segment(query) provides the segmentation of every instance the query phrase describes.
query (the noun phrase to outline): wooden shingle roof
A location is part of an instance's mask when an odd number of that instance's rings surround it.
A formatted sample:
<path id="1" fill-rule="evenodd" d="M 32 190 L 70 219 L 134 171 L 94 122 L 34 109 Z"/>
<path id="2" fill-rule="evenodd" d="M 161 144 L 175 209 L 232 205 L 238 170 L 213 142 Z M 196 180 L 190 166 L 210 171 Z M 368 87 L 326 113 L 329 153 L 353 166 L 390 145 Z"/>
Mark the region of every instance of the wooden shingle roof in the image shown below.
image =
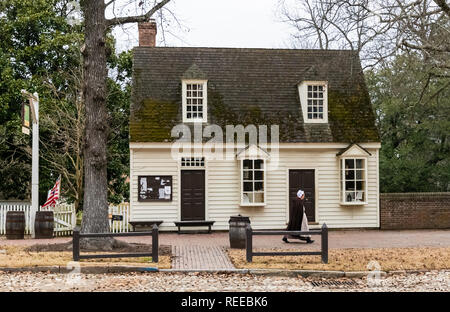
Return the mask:
<path id="1" fill-rule="evenodd" d="M 170 142 L 176 140 L 170 136 L 172 127 L 182 122 L 181 91 L 181 79 L 190 78 L 208 79 L 208 124 L 216 124 L 220 126 L 242 124 L 269 125 L 278 124 L 280 128 L 280 142 L 380 142 L 379 134 L 375 124 L 375 118 L 365 84 L 358 55 L 352 51 L 340 50 L 251 49 L 229 48 L 185 48 L 163 47 L 136 47 L 133 51 L 133 86 L 130 125 L 130 142 Z M 306 80 L 328 81 L 328 124 L 305 124 L 303 120 L 297 85 Z"/>

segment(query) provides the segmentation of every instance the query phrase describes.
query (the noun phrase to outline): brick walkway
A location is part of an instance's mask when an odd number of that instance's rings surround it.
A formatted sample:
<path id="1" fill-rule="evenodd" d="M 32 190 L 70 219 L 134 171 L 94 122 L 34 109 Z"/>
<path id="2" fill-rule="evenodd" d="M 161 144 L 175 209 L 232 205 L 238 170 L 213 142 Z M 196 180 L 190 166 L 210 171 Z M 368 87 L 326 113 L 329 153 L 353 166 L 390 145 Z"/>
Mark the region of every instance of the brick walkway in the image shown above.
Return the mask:
<path id="1" fill-rule="evenodd" d="M 175 245 L 172 249 L 173 258 L 172 267 L 174 269 L 210 269 L 214 270 L 229 269 L 234 269 L 234 267 L 227 255 L 224 247 L 216 246 L 199 246 L 195 245 L 187 246 L 179 246 Z"/>

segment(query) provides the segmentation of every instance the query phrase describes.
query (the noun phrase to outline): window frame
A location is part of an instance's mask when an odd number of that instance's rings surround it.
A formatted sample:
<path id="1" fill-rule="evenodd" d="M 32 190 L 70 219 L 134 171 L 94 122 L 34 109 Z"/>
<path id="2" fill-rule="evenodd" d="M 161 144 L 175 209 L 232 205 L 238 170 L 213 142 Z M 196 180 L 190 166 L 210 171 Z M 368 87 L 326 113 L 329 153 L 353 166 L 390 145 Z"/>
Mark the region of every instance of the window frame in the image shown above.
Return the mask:
<path id="1" fill-rule="evenodd" d="M 357 205 L 361 206 L 362 205 L 368 205 L 368 157 L 360 156 L 346 156 L 339 159 L 340 163 L 340 204 L 348 206 Z M 356 160 L 362 160 L 364 164 L 363 164 L 362 168 L 364 173 L 364 178 L 360 180 L 364 182 L 364 190 L 360 190 L 364 192 L 364 201 L 352 201 L 350 202 L 346 201 L 346 190 L 345 186 L 347 181 L 345 175 L 345 171 L 348 169 L 345 169 L 345 160 L 354 160 L 356 165 Z M 353 180 L 356 184 L 356 174 Z M 359 169 L 355 166 L 354 170 Z M 355 185 L 355 192 L 357 192 Z"/>
<path id="2" fill-rule="evenodd" d="M 179 164 L 180 162 L 180 168 L 184 169 L 182 170 L 189 169 L 205 169 L 206 167 L 206 160 L 204 156 L 181 156 L 180 159 Z"/>
<path id="3" fill-rule="evenodd" d="M 182 82 L 182 113 L 183 117 L 182 118 L 184 123 L 198 123 L 196 122 L 206 123 L 207 121 L 207 80 L 191 79 L 183 79 Z M 202 90 L 203 94 L 202 98 L 203 104 L 202 102 L 203 117 L 201 118 L 187 118 L 187 85 L 190 84 L 202 84 Z"/>
<path id="4" fill-rule="evenodd" d="M 262 207 L 266 205 L 267 183 L 267 164 L 266 166 L 267 159 L 260 157 L 244 157 L 239 160 L 240 162 L 240 174 L 241 178 L 240 185 L 240 206 L 245 207 Z M 261 160 L 263 165 L 262 164 L 262 169 L 257 169 L 263 172 L 263 180 L 255 180 L 255 176 L 253 175 L 251 180 L 254 186 L 255 182 L 255 181 L 263 183 L 263 192 L 262 190 L 263 198 L 263 202 L 257 203 L 244 203 L 244 193 L 250 193 L 249 191 L 244 191 L 244 160 L 250 160 L 254 163 L 255 160 Z M 255 173 L 255 168 L 251 168 L 251 172 Z M 254 187 L 251 193 L 255 193 Z M 250 180 L 245 180 L 246 182 Z M 255 192 L 260 193 L 262 192 Z"/>
<path id="5" fill-rule="evenodd" d="M 328 123 L 328 81 L 304 81 L 298 84 L 298 89 L 302 112 L 303 114 L 303 119 L 304 123 Z M 308 86 L 323 86 L 323 119 L 309 119 L 308 116 Z"/>

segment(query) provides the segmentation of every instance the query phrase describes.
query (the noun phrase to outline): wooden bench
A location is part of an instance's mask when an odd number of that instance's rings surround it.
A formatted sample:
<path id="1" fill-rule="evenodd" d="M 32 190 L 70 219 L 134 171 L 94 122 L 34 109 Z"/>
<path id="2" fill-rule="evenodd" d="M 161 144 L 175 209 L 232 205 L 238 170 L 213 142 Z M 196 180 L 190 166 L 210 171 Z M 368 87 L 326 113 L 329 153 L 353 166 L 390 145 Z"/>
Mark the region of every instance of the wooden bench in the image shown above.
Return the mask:
<path id="1" fill-rule="evenodd" d="M 204 226 L 208 226 L 208 229 L 206 233 L 212 233 L 211 232 L 211 228 L 215 221 L 176 221 L 175 224 L 178 228 L 178 234 L 197 233 L 205 233 L 205 232 L 192 231 L 186 232 L 187 231 L 183 232 L 181 231 L 181 227 L 193 227 Z"/>
<path id="2" fill-rule="evenodd" d="M 162 220 L 151 220 L 147 221 L 133 221 L 129 222 L 132 226 L 133 227 L 133 231 L 136 231 L 136 228 L 143 227 L 152 227 L 154 223 L 155 224 L 159 227 L 163 222 Z"/>

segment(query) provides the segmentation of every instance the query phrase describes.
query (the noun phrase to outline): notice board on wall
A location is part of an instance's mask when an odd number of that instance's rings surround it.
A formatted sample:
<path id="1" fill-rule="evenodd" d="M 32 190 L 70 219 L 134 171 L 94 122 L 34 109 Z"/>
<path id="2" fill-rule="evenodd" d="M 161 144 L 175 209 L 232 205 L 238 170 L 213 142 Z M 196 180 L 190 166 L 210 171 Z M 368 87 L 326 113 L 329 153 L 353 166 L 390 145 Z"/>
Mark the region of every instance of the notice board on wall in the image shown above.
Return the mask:
<path id="1" fill-rule="evenodd" d="M 138 176 L 138 201 L 172 201 L 172 176 Z"/>

